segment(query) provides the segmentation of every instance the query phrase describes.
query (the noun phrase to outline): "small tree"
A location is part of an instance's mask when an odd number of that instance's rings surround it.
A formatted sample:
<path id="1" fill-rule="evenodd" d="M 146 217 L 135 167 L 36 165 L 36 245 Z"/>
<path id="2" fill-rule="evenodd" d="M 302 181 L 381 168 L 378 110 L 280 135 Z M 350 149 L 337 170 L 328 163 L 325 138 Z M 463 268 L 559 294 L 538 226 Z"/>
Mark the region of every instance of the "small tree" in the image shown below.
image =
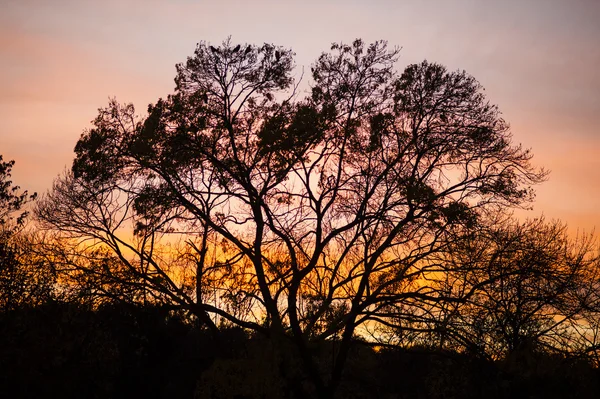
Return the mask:
<path id="1" fill-rule="evenodd" d="M 148 287 L 165 295 L 218 332 L 218 319 L 267 335 L 281 350 L 281 366 L 297 395 L 334 396 L 354 336 L 368 323 L 387 322 L 386 307 L 403 302 L 438 303 L 446 299 L 437 286 L 426 281 L 446 271 L 443 264 L 426 261 L 474 225 L 481 213 L 526 204 L 533 198 L 529 185 L 542 181 L 546 173 L 530 166 L 530 152 L 512 144 L 509 130 L 495 106 L 488 104 L 477 81 L 464 72 L 448 72 L 443 66 L 426 62 L 408 66 L 400 76 L 394 70 L 398 49 L 389 50 L 384 42 L 335 44 L 312 65 L 312 89 L 308 96 L 299 99 L 292 76 L 293 52 L 273 45 L 234 45 L 228 40 L 217 48 L 201 42 L 186 63 L 177 65 L 176 93 L 149 106 L 147 117 L 137 117 L 133 106 L 111 102 L 78 141 L 72 172 L 57 180 L 53 189 L 38 206 L 37 215 L 49 226 L 89 247 L 107 247 Z M 312 341 L 339 339 L 331 369 L 322 371 L 310 348 Z M 296 363 L 303 365 L 301 374 L 294 372 Z"/>
<path id="2" fill-rule="evenodd" d="M 428 308 L 428 315 L 422 324 L 426 340 L 437 343 L 443 347 L 465 350 L 490 359 L 497 359 L 541 352 L 569 355 L 577 351 L 574 338 L 581 331 L 583 319 L 598 311 L 598 257 L 592 237 L 581 237 L 575 241 L 570 239 L 565 225 L 558 222 L 547 222 L 542 218 L 519 223 L 511 219 L 500 220 L 496 218 L 486 227 L 480 227 L 467 239 L 452 244 L 448 252 L 441 254 L 440 261 L 449 264 L 441 287 L 451 296 L 462 297 L 466 300 Z"/>

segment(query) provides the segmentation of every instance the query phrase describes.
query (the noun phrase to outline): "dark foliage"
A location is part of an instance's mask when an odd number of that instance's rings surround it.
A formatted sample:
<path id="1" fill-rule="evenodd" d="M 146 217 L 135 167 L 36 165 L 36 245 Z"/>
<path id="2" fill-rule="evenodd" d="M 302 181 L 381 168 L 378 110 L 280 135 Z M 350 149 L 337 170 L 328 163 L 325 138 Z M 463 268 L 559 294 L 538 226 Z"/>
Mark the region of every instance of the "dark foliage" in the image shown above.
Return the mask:
<path id="1" fill-rule="evenodd" d="M 217 344 L 206 330 L 161 307 L 136 307 L 128 305 L 107 305 L 95 310 L 71 304 L 50 303 L 36 308 L 24 308 L 0 314 L 0 361 L 3 371 L 0 375 L 0 396 L 10 398 L 58 397 L 63 398 L 234 398 L 280 398 L 289 397 L 278 370 L 281 366 L 276 348 L 265 338 L 251 336 L 237 328 L 224 329 L 221 341 Z M 496 362 L 482 360 L 454 352 L 414 347 L 410 349 L 391 348 L 374 350 L 371 345 L 361 341 L 354 341 L 336 398 L 513 398 L 518 397 L 541 398 L 591 398 L 600 396 L 600 375 L 598 370 L 585 362 L 547 355 L 531 356 L 527 361 L 513 358 Z M 326 341 L 312 346 L 311 350 L 325 371 L 340 342 Z"/>
<path id="2" fill-rule="evenodd" d="M 0 322 L 0 357 L 3 368 L 0 384 L 0 396 L 10 398 L 60 397 L 65 398 L 119 398 L 144 397 L 149 398 L 192 397 L 196 378 L 202 370 L 210 364 L 215 354 L 211 341 L 198 331 L 163 309 L 149 307 L 143 308 L 126 305 L 109 305 L 96 310 L 69 304 L 51 303 L 37 308 L 26 308 L 2 314 Z"/>

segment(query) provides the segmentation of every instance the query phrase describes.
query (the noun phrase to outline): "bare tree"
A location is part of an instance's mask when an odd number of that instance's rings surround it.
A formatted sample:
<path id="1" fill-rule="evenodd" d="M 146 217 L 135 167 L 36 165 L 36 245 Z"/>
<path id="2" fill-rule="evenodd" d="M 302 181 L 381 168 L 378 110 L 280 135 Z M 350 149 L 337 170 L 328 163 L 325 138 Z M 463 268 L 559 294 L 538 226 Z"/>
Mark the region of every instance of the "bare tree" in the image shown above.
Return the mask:
<path id="1" fill-rule="evenodd" d="M 468 352 L 491 359 L 497 359 L 543 352 L 570 355 L 581 350 L 574 347 L 577 337 L 587 323 L 581 321 L 586 317 L 598 318 L 598 257 L 593 238 L 589 236 L 570 239 L 565 225 L 558 222 L 548 222 L 543 218 L 531 220 L 521 223 L 510 219 L 500 220 L 495 218 L 486 226 L 480 226 L 470 237 L 450 245 L 447 252 L 439 254 L 439 262 L 448 263 L 447 270 L 440 282 L 440 288 L 450 296 L 465 299 L 460 301 L 438 303 L 421 312 L 420 326 L 413 321 L 410 327 L 422 330 L 425 340 L 443 347 Z"/>

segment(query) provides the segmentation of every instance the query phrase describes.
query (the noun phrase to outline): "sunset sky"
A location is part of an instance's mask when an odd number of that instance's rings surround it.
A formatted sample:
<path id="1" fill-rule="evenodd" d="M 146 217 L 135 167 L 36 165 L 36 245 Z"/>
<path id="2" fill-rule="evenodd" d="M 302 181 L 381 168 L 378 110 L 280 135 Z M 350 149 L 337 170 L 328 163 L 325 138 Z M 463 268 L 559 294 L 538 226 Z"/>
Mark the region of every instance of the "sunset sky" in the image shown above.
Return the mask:
<path id="1" fill-rule="evenodd" d="M 473 0 L 421 1 L 385 0 L 225 1 L 175 0 L 167 1 L 117 0 L 92 1 L 78 0 L 1 0 L 0 17 L 0 155 L 16 161 L 12 181 L 31 191 L 46 192 L 55 177 L 71 164 L 76 141 L 110 96 L 121 102 L 133 102 L 141 113 L 149 103 L 172 92 L 176 64 L 192 54 L 198 40 L 218 44 L 230 34 L 233 42 L 260 44 L 269 41 L 295 50 L 298 78 L 304 68 L 306 80 L 312 62 L 334 42 L 349 42 L 358 37 L 370 42 L 381 38 L 402 49 L 398 68 L 426 59 L 444 64 L 451 70 L 464 69 L 484 85 L 489 101 L 498 105 L 512 128 L 515 141 L 533 150 L 536 164 L 551 170 L 550 180 L 539 187 L 532 217 L 542 214 L 568 222 L 571 230 L 600 228 L 600 0 Z"/>

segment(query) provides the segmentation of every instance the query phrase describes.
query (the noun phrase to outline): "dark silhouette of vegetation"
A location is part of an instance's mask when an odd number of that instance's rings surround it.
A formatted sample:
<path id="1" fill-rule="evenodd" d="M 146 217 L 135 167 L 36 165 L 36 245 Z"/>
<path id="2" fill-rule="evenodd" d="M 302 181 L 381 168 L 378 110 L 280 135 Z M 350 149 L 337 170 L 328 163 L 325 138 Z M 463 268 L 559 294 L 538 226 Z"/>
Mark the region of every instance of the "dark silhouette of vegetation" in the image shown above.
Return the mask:
<path id="1" fill-rule="evenodd" d="M 27 191 L 21 191 L 19 186 L 14 185 L 10 179 L 14 161 L 4 162 L 0 154 L 0 311 L 10 310 L 26 305 L 34 305 L 45 302 L 49 296 L 51 282 L 48 274 L 41 270 L 44 266 L 37 260 L 33 258 L 28 250 L 29 240 L 24 235 L 19 234 L 23 229 L 28 212 L 23 209 L 28 203 L 36 198 L 36 193 L 30 195 Z"/>
<path id="2" fill-rule="evenodd" d="M 449 251 L 440 255 L 437 261 L 449 265 L 444 284 L 447 295 L 464 296 L 464 292 L 469 292 L 468 299 L 414 309 L 407 319 L 400 308 L 390 307 L 390 314 L 396 321 L 379 330 L 378 336 L 383 339 L 390 339 L 400 346 L 419 345 L 468 353 L 489 360 L 526 356 L 541 353 L 588 357 L 594 345 L 574 345 L 582 337 L 596 334 L 594 324 L 589 321 L 598 317 L 600 285 L 598 255 L 589 236 L 573 240 L 568 239 L 566 227 L 558 222 L 547 223 L 544 219 L 529 220 L 523 223 L 495 219 L 486 226 L 481 226 L 467 239 L 454 243 Z"/>
<path id="3" fill-rule="evenodd" d="M 310 93 L 302 97 L 293 73 L 293 51 L 273 45 L 234 44 L 227 40 L 218 47 L 201 42 L 185 63 L 177 65 L 175 93 L 149 106 L 147 115 L 138 116 L 133 105 L 110 101 L 76 143 L 74 164 L 35 205 L 36 232 L 12 230 L 10 264 L 25 272 L 17 298 L 32 298 L 3 307 L 1 361 L 18 365 L 2 377 L 9 396 L 122 397 L 272 398 L 505 397 L 540 394 L 548 398 L 597 394 L 598 273 L 600 266 L 592 237 L 571 241 L 562 225 L 541 219 L 517 224 L 510 216 L 510 208 L 527 207 L 533 199 L 532 186 L 545 180 L 546 172 L 531 165 L 532 153 L 513 143 L 510 131 L 496 107 L 487 101 L 478 82 L 464 71 L 451 72 L 439 64 L 424 62 L 395 71 L 399 49 L 389 49 L 385 42 L 336 44 L 311 67 Z M 19 211 L 28 197 L 7 185 L 6 216 Z M 18 281 L 3 265 L 1 281 Z M 13 288 L 1 286 L 3 296 Z M 23 225 L 24 214 L 13 225 Z"/>
<path id="4" fill-rule="evenodd" d="M 217 346 L 211 333 L 190 320 L 161 307 L 106 304 L 94 309 L 80 305 L 54 303 L 0 314 L 0 358 L 4 367 L 0 379 L 2 397 L 19 398 L 50 397 L 77 398 L 128 398 L 133 397 L 160 398 L 284 398 L 288 391 L 278 372 L 277 350 L 267 337 L 250 335 L 238 328 L 221 328 L 223 345 Z M 366 342 L 356 340 L 349 353 L 344 375 L 337 392 L 337 398 L 498 398 L 531 397 L 558 398 L 597 397 L 600 392 L 598 369 L 581 360 L 540 353 L 528 364 L 517 368 L 504 362 L 494 362 L 451 351 L 419 347 L 375 349 Z M 326 341 L 313 349 L 312 354 L 323 369 L 330 367 L 332 353 L 340 342 Z"/>
<path id="5" fill-rule="evenodd" d="M 29 195 L 27 191 L 20 192 L 20 186 L 14 186 L 11 180 L 11 172 L 15 162 L 13 161 L 4 162 L 2 154 L 0 157 L 0 231 L 3 237 L 13 233 L 22 226 L 28 213 L 22 209 L 27 202 L 36 199 L 36 194 Z"/>

